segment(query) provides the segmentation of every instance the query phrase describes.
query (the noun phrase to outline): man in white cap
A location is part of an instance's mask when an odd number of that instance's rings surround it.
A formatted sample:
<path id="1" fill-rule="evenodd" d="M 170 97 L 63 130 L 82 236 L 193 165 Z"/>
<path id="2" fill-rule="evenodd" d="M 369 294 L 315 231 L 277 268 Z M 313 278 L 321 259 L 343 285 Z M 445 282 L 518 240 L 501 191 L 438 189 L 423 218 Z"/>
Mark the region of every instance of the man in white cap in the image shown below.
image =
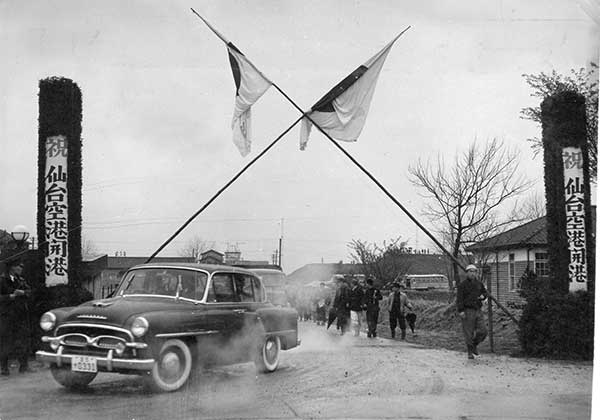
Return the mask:
<path id="1" fill-rule="evenodd" d="M 477 277 L 477 267 L 471 264 L 466 267 L 467 276 L 465 280 L 459 283 L 457 290 L 457 296 L 456 303 L 458 314 L 461 319 L 469 359 L 473 359 L 474 355 L 478 355 L 477 345 L 483 341 L 487 335 L 487 330 L 481 309 L 483 300 L 487 298 L 488 294 L 483 284 Z"/>

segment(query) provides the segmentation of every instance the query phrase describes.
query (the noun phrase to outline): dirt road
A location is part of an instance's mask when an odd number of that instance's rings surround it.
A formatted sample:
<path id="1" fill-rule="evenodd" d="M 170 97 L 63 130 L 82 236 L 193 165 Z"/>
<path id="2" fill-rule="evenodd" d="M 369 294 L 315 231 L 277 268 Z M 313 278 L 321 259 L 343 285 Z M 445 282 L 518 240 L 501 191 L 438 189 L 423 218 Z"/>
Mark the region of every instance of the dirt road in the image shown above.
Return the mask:
<path id="1" fill-rule="evenodd" d="M 189 386 L 173 394 L 148 394 L 135 377 L 109 374 L 100 374 L 85 393 L 68 392 L 53 382 L 47 369 L 38 366 L 35 372 L 21 375 L 15 372 L 8 378 L 0 379 L 0 419 L 224 419 L 287 419 L 380 418 L 397 419 L 590 419 L 593 364 L 520 359 L 484 354 L 474 361 L 468 360 L 463 352 L 424 348 L 407 342 L 347 336 L 341 337 L 311 323 L 300 323 L 302 344 L 299 348 L 283 353 L 279 371 L 269 375 L 256 375 L 253 364 L 242 364 L 196 372 Z"/>

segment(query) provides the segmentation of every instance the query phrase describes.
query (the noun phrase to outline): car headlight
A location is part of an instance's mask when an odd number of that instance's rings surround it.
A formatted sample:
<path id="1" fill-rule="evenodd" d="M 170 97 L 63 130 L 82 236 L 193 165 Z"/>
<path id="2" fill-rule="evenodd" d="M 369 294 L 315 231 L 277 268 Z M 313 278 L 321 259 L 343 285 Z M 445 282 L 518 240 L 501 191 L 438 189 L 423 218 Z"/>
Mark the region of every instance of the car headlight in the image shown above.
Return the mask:
<path id="1" fill-rule="evenodd" d="M 56 316 L 51 312 L 47 312 L 42 315 L 42 316 L 40 320 L 40 327 L 41 327 L 43 331 L 49 331 L 53 329 L 55 325 L 56 321 Z"/>
<path id="2" fill-rule="evenodd" d="M 131 331 L 134 336 L 137 337 L 142 337 L 147 331 L 149 327 L 149 324 L 147 320 L 143 317 L 136 317 L 133 322 L 131 327 Z"/>

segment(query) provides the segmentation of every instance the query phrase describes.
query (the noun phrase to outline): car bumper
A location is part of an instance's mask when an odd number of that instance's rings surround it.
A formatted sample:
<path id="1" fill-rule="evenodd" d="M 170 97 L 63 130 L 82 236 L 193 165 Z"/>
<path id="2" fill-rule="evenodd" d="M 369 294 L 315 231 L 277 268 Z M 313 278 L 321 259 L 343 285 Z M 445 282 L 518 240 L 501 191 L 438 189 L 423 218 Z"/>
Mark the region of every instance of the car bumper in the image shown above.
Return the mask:
<path id="1" fill-rule="evenodd" d="M 98 357 L 94 356 L 97 362 L 98 370 L 110 372 L 119 370 L 150 371 L 154 367 L 155 361 L 154 359 L 122 359 L 113 357 L 112 351 L 110 351 L 107 357 Z M 43 351 L 36 351 L 36 360 L 46 363 L 55 364 L 59 367 L 67 365 L 71 366 L 73 355 Z"/>

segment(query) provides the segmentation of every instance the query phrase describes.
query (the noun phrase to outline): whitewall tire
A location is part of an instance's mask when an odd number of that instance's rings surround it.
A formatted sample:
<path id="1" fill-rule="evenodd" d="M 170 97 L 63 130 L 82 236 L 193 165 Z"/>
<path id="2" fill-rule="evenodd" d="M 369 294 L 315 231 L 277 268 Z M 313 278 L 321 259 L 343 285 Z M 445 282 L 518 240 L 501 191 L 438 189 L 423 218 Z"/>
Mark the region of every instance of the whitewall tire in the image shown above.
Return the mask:
<path id="1" fill-rule="evenodd" d="M 175 391 L 182 387 L 187 381 L 190 375 L 192 368 L 192 354 L 187 344 L 178 339 L 171 339 L 164 342 L 162 345 L 155 364 L 152 370 L 149 374 L 149 384 L 155 391 L 164 392 L 170 392 Z"/>
<path id="2" fill-rule="evenodd" d="M 275 371 L 279 364 L 281 349 L 281 342 L 279 336 L 266 336 L 262 344 L 259 348 L 255 363 L 258 370 L 265 373 L 270 373 Z"/>

